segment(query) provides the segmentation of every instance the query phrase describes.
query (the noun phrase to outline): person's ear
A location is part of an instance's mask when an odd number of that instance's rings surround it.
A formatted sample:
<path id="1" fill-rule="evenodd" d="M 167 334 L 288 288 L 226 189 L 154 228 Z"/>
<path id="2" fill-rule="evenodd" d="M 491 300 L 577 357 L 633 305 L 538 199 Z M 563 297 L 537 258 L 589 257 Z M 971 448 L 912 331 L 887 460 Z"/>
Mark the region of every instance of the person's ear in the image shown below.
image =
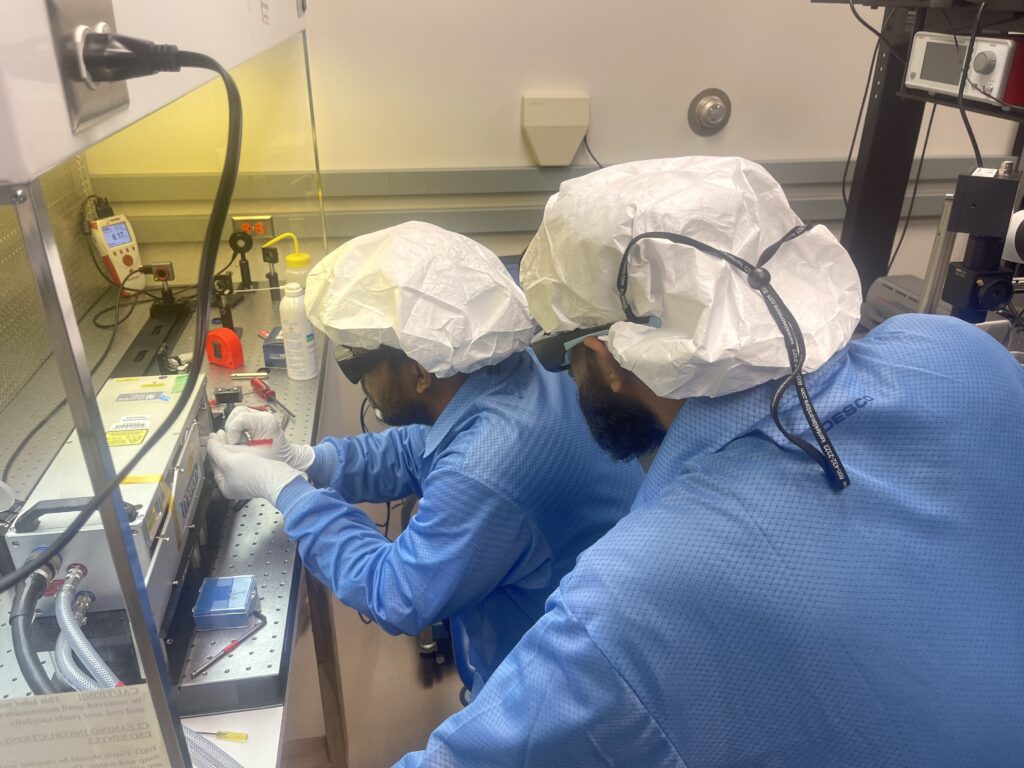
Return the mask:
<path id="1" fill-rule="evenodd" d="M 595 336 L 585 338 L 582 344 L 594 353 L 594 362 L 598 377 L 605 381 L 610 390 L 616 394 L 621 394 L 625 386 L 625 372 L 615 359 L 606 345 Z"/>
<path id="2" fill-rule="evenodd" d="M 427 392 L 432 385 L 435 377 L 420 364 L 414 362 L 414 385 L 416 393 L 421 395 Z"/>

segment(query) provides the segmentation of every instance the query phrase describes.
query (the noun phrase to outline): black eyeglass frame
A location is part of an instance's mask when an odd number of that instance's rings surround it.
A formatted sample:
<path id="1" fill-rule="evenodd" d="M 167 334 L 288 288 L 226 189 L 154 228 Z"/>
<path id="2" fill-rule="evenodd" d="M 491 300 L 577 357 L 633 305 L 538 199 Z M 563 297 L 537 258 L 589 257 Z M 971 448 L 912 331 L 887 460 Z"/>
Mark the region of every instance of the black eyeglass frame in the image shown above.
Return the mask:
<path id="1" fill-rule="evenodd" d="M 335 350 L 335 359 L 341 371 L 352 384 L 358 385 L 367 374 L 381 362 L 388 359 L 399 359 L 405 354 L 392 347 L 382 346 L 372 350 L 360 350 L 340 344 Z"/>
<path id="2" fill-rule="evenodd" d="M 608 331 L 613 323 L 569 331 L 545 336 L 533 342 L 531 348 L 543 368 L 551 372 L 559 372 L 567 370 L 570 366 L 567 357 L 567 353 L 571 347 L 573 341 Z"/>

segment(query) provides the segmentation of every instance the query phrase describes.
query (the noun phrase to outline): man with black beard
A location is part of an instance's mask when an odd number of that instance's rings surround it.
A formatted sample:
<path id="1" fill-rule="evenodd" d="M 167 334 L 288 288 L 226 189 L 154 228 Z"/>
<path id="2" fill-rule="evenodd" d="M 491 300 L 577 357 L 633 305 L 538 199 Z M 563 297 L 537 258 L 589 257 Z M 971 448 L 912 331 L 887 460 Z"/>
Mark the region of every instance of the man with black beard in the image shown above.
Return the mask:
<path id="1" fill-rule="evenodd" d="M 440 618 L 451 618 L 456 636 L 466 635 L 474 696 L 497 665 L 543 612 L 545 600 L 582 552 L 626 513 L 643 476 L 637 462 L 616 463 L 595 445 L 576 406 L 576 390 L 566 377 L 544 371 L 526 348 L 535 331 L 523 295 L 494 253 L 467 238 L 424 223 L 411 222 L 350 240 L 314 267 L 307 280 L 308 315 L 336 344 L 341 372 L 360 386 L 383 421 L 396 427 L 385 432 L 323 441 L 316 446 L 290 444 L 273 415 L 239 408 L 230 415 L 223 434 L 210 437 L 209 450 L 219 487 L 228 498 L 266 497 L 285 514 L 285 532 L 297 542 L 304 564 L 342 600 L 392 633 L 416 634 Z M 414 494 L 422 498 L 408 528 L 390 542 L 353 503 L 389 501 Z M 266 449 L 245 446 L 251 439 L 271 441 Z"/>
<path id="2" fill-rule="evenodd" d="M 660 423 L 653 410 L 637 402 L 618 397 L 604 385 L 600 374 L 601 358 L 605 351 L 599 342 L 585 340 L 570 353 L 571 370 L 577 383 L 579 405 L 592 435 L 600 447 L 616 460 L 625 461 L 638 457 L 646 469 L 653 458 L 653 453 L 665 437 L 666 427 Z M 624 377 L 628 374 L 623 370 L 620 375 Z"/>
<path id="3" fill-rule="evenodd" d="M 531 312 L 549 335 L 532 346 L 548 370 L 572 368 L 583 411 L 598 442 L 618 459 L 647 453 L 653 459 L 630 513 L 584 554 L 548 601 L 548 610 L 495 672 L 479 698 L 436 730 L 423 752 L 407 755 L 401 766 L 673 767 L 758 766 L 1000 766 L 1024 764 L 1024 512 L 1019 491 L 1024 468 L 1024 371 L 998 342 L 974 327 L 948 317 L 900 315 L 853 342 L 861 291 L 850 257 L 826 228 L 802 226 L 777 183 L 759 166 L 739 158 L 691 158 L 625 163 L 562 184 L 522 262 L 521 275 Z"/>

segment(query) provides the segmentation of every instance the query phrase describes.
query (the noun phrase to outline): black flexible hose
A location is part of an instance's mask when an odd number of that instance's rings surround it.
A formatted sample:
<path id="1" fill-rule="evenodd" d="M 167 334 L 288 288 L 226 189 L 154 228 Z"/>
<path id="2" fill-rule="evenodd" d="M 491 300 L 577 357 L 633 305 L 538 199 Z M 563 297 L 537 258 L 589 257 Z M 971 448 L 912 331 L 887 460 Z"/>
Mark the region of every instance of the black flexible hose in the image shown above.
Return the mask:
<path id="1" fill-rule="evenodd" d="M 35 570 L 24 580 L 18 584 L 10 613 L 10 623 L 15 654 L 22 675 L 34 694 L 39 695 L 53 694 L 58 692 L 42 665 L 31 644 L 31 629 L 37 604 L 45 590 L 49 580 L 40 570 Z"/>
<path id="2" fill-rule="evenodd" d="M 57 693 L 66 693 L 75 692 L 75 689 L 66 683 L 61 676 L 58 670 L 55 669 L 50 678 L 51 685 L 52 685 Z"/>

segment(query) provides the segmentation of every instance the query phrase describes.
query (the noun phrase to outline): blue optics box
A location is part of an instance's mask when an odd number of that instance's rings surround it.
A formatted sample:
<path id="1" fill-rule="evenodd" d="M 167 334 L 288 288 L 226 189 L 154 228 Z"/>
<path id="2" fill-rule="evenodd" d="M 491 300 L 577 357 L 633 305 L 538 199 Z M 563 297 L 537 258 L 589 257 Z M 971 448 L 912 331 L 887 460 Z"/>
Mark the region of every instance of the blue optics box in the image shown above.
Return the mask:
<path id="1" fill-rule="evenodd" d="M 214 577 L 206 578 L 201 586 L 198 598 L 193 610 L 196 630 L 211 630 L 248 627 L 251 615 L 259 610 L 259 599 L 255 576 L 237 576 L 233 577 Z"/>
<path id="2" fill-rule="evenodd" d="M 265 367 L 272 368 L 286 368 L 286 361 L 281 327 L 279 326 L 270 330 L 263 343 L 263 354 Z"/>

